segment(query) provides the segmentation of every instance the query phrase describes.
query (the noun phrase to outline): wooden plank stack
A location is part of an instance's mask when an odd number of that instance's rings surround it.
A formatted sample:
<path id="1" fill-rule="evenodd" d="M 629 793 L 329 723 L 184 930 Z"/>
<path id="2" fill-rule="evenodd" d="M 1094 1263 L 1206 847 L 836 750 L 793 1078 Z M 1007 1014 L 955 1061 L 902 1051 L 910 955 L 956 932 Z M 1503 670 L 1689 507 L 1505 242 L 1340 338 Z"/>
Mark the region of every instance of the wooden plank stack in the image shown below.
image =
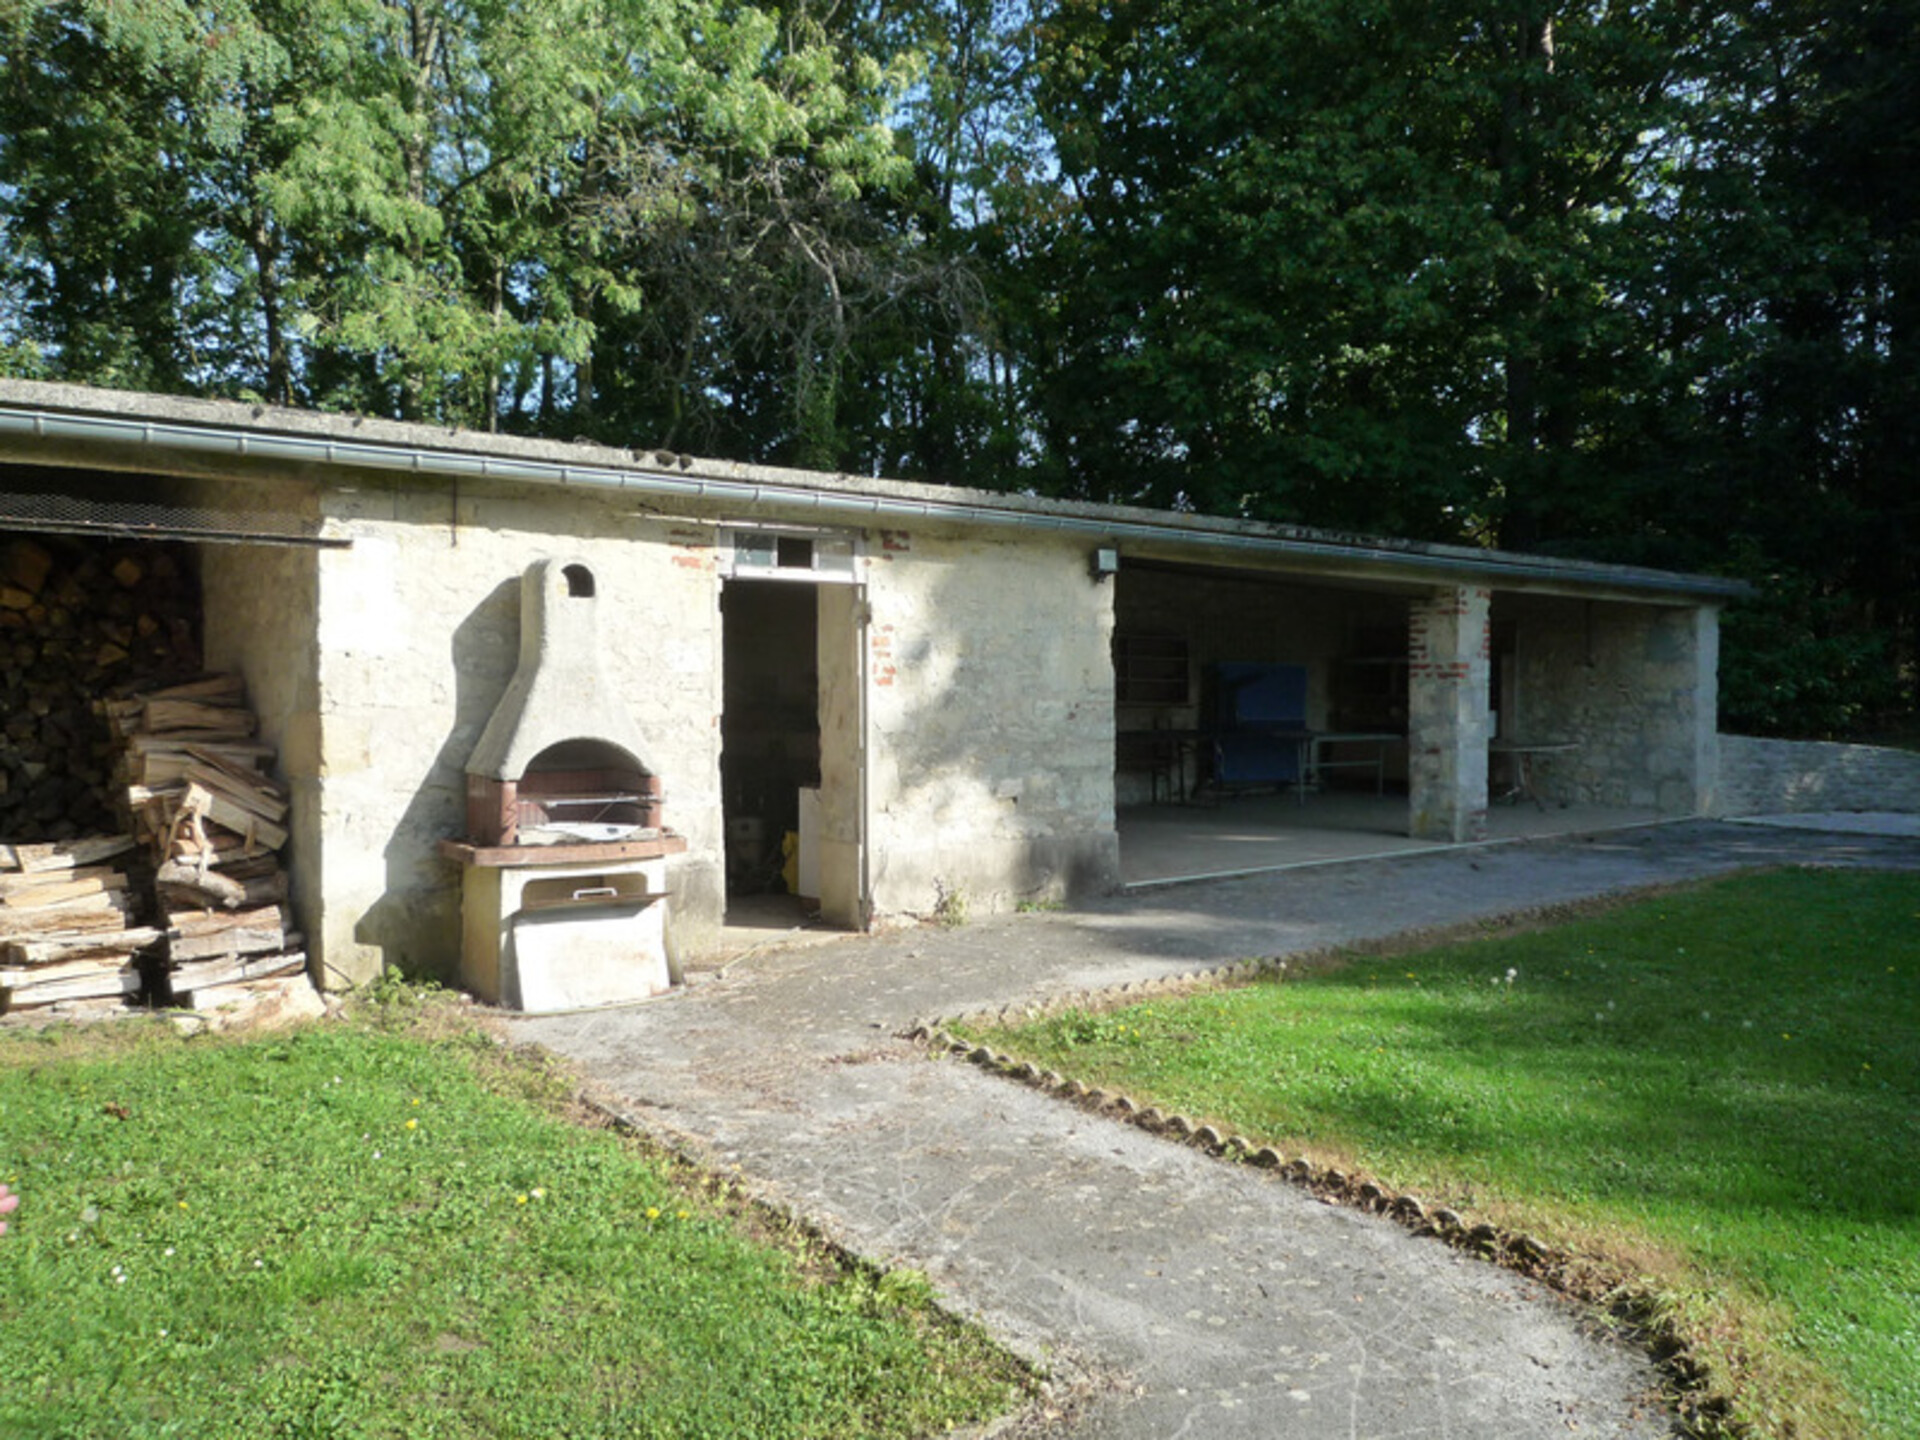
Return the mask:
<path id="1" fill-rule="evenodd" d="M 287 841 L 288 794 L 266 773 L 275 756 L 272 747 L 254 738 L 257 725 L 239 676 L 218 675 L 104 704 L 107 720 L 124 742 L 128 805 L 155 865 L 154 887 L 166 936 L 166 981 L 172 1001 L 200 1010 L 258 998 L 262 987 L 308 986 L 302 937 L 292 929 L 286 876 L 276 854 Z"/>
<path id="2" fill-rule="evenodd" d="M 136 901 L 127 869 L 101 862 L 132 857 L 136 842 L 130 834 L 33 845 L 0 845 L 0 1013 L 58 1006 L 64 1011 L 119 1009 L 143 988 L 138 953 L 160 940 L 160 930 L 136 923 Z"/>

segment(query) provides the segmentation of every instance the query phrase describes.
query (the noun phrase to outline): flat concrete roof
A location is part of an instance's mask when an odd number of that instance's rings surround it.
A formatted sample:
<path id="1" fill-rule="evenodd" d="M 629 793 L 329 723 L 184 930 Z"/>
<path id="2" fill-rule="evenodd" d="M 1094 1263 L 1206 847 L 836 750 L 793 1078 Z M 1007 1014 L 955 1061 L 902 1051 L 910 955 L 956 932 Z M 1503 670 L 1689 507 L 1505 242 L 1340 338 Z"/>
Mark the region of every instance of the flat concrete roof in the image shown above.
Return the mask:
<path id="1" fill-rule="evenodd" d="M 1125 555 L 1354 578 L 1396 579 L 1410 583 L 1456 583 L 1682 603 L 1721 603 L 1751 592 L 1738 580 L 1167 511 L 729 462 L 662 451 L 535 439 L 349 415 L 0 378 L 0 462 L 204 475 L 207 462 L 224 458 L 238 469 L 264 461 L 561 486 L 629 490 L 701 504 L 742 507 L 742 519 L 905 528 L 932 522 L 1055 532 L 1112 544 Z"/>

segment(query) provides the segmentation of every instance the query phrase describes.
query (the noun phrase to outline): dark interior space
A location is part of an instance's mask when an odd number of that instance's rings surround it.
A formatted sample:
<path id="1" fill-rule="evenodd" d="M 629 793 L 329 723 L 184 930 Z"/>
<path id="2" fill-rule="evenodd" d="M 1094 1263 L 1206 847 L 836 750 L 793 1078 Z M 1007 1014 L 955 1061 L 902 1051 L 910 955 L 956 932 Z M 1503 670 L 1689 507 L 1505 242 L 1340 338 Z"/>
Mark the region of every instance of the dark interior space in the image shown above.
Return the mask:
<path id="1" fill-rule="evenodd" d="M 723 590 L 723 657 L 722 775 L 728 897 L 791 893 L 785 840 L 799 829 L 799 791 L 820 785 L 820 756 L 817 592 L 812 585 L 779 581 L 733 580 Z"/>
<path id="2" fill-rule="evenodd" d="M 137 685 L 183 679 L 201 669 L 199 583 L 192 550 L 179 543 L 0 530 L 0 841 L 42 843 L 122 830 L 124 794 L 116 795 L 113 745 L 96 703 Z"/>

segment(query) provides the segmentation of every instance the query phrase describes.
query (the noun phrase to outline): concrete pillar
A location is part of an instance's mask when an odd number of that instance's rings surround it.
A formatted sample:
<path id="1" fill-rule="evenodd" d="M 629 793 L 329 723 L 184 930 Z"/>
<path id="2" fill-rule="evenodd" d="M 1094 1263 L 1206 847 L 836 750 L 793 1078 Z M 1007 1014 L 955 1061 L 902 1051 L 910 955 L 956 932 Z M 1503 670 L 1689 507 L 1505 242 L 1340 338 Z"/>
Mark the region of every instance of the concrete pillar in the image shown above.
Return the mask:
<path id="1" fill-rule="evenodd" d="M 842 929 L 866 930 L 868 915 L 863 849 L 865 842 L 865 723 L 863 654 L 866 644 L 864 590 L 850 585 L 822 584 L 814 587 L 818 598 L 817 671 L 820 685 L 819 892 L 822 920 Z"/>
<path id="2" fill-rule="evenodd" d="M 1690 765 L 1692 792 L 1685 797 L 1683 814 L 1720 814 L 1720 767 L 1717 698 L 1720 639 L 1720 608 L 1700 605 L 1688 617 L 1691 646 L 1691 677 L 1692 685 Z"/>
<path id="3" fill-rule="evenodd" d="M 1488 744 L 1490 737 L 1490 590 L 1443 586 L 1410 606 L 1409 705 L 1410 751 L 1410 836 L 1454 843 L 1485 838 L 1487 832 Z"/>

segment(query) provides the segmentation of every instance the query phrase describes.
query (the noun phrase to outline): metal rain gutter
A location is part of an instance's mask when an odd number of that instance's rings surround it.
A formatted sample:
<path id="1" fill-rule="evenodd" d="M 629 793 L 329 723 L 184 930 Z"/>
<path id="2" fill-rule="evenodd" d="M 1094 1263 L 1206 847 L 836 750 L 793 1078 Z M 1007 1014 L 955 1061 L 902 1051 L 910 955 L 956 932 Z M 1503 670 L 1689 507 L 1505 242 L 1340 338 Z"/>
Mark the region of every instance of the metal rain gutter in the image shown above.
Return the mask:
<path id="1" fill-rule="evenodd" d="M 1501 552 L 1453 554 L 1387 549 L 1310 539 L 1225 532 L 1171 522 L 1050 514 L 973 502 L 839 494 L 793 485 L 668 473 L 657 469 L 532 460 L 357 440 L 348 441 L 123 417 L 56 413 L 15 405 L 0 405 L 0 433 L 96 443 L 107 442 L 226 457 L 362 467 L 416 474 L 603 489 L 677 499 L 744 505 L 767 504 L 842 521 L 949 521 L 992 527 L 1086 535 L 1091 538 L 1181 543 L 1237 552 L 1374 564 L 1427 574 L 1596 586 L 1725 600 L 1751 593 L 1743 582 L 1713 577 L 1538 559 Z"/>

